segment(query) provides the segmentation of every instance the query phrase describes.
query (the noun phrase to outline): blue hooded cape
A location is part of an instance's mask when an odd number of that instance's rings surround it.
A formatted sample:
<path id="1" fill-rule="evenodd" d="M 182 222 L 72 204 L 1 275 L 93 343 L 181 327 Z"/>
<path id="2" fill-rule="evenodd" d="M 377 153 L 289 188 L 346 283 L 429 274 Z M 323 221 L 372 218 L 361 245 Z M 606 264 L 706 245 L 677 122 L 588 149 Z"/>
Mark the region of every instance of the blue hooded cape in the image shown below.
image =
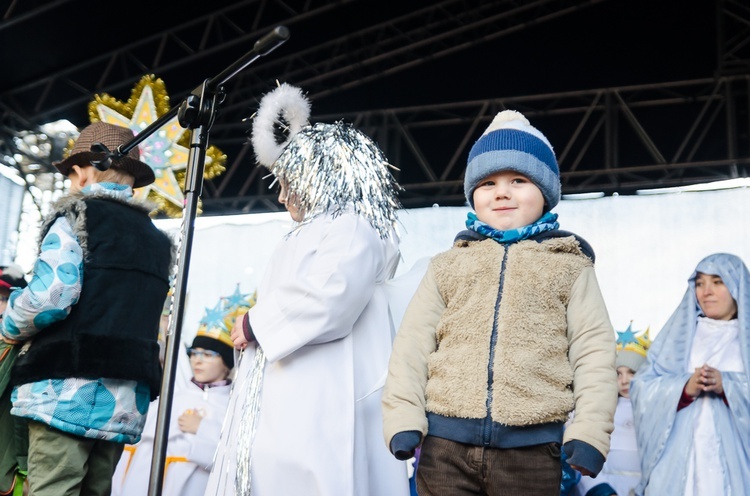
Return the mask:
<path id="1" fill-rule="evenodd" d="M 642 469 L 642 478 L 637 494 L 662 495 L 683 495 L 685 488 L 689 456 L 693 440 L 693 429 L 697 408 L 686 407 L 678 412 L 677 407 L 684 387 L 691 375 L 686 372 L 698 316 L 702 314 L 695 293 L 695 279 L 698 272 L 720 276 L 737 304 L 738 311 L 740 350 L 745 372 L 722 372 L 722 383 L 729 407 L 718 397 L 709 398 L 715 423 L 716 436 L 724 475 L 724 496 L 745 495 L 750 489 L 750 273 L 739 257 L 728 254 L 720 253 L 708 256 L 700 262 L 688 281 L 688 288 L 680 304 L 658 335 L 648 352 L 647 359 L 631 383 L 631 396 Z"/>

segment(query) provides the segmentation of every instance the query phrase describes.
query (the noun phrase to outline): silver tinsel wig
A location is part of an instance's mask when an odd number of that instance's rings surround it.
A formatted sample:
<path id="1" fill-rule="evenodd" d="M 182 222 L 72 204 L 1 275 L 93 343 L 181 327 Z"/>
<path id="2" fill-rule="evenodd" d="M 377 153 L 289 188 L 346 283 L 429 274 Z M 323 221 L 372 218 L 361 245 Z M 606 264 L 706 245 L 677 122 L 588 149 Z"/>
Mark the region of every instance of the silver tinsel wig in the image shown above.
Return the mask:
<path id="1" fill-rule="evenodd" d="M 297 88 L 284 84 L 263 97 L 253 128 L 253 142 L 259 163 L 269 168 L 276 179 L 284 184 L 287 192 L 287 201 L 299 209 L 303 216 L 302 225 L 322 214 L 336 216 L 350 209 L 367 220 L 382 238 L 388 237 L 396 222 L 396 211 L 400 206 L 395 192 L 400 189 L 389 170 L 391 166 L 377 144 L 365 134 L 344 122 L 299 126 L 300 116 L 309 117 L 309 103 Z M 272 128 L 288 130 L 288 137 L 279 145 Z M 272 109 L 274 118 L 269 119 L 263 107 Z M 274 147 L 281 153 L 272 161 Z M 286 104 L 279 104 L 280 94 Z M 293 122 L 288 116 L 297 116 Z"/>

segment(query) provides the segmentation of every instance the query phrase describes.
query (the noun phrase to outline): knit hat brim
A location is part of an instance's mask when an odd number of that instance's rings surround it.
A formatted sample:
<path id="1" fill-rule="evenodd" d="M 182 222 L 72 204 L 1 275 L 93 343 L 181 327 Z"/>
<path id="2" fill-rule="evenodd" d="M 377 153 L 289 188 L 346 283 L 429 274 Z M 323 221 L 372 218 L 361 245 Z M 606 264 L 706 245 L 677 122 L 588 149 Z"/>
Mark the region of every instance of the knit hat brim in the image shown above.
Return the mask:
<path id="1" fill-rule="evenodd" d="M 558 177 L 547 165 L 532 154 L 517 150 L 495 150 L 478 155 L 471 160 L 467 169 L 464 188 L 467 199 L 472 208 L 474 208 L 473 192 L 481 181 L 490 175 L 505 171 L 514 171 L 522 174 L 529 178 L 541 191 L 545 201 L 545 211 L 549 211 L 559 203 L 561 195 L 560 184 Z"/>
<path id="2" fill-rule="evenodd" d="M 234 366 L 234 350 L 233 348 L 218 340 L 205 336 L 196 336 L 192 343 L 192 348 L 200 348 L 215 351 L 220 354 L 225 365 L 231 370 Z"/>
<path id="3" fill-rule="evenodd" d="M 646 357 L 634 351 L 622 350 L 623 351 L 618 351 L 616 359 L 616 368 L 623 366 L 629 367 L 632 371 L 637 372 L 640 367 L 645 363 Z"/>
<path id="4" fill-rule="evenodd" d="M 561 194 L 558 164 L 552 147 L 547 139 L 539 130 L 532 126 L 520 112 L 505 110 L 497 114 L 484 134 L 475 142 L 470 151 L 464 178 L 464 192 L 469 204 L 474 208 L 473 193 L 482 180 L 494 174 L 506 171 L 513 171 L 523 174 L 539 188 L 545 201 L 545 211 L 549 211 L 558 204 Z"/>

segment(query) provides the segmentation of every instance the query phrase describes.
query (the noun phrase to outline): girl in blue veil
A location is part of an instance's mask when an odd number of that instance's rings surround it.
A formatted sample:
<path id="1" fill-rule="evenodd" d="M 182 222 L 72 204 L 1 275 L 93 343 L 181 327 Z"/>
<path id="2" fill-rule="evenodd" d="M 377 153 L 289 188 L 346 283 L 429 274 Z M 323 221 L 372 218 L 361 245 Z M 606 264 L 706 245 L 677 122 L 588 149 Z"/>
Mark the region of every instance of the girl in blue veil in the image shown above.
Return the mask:
<path id="1" fill-rule="evenodd" d="M 657 336 L 649 350 L 646 363 L 635 376 L 631 384 L 631 394 L 639 451 L 641 455 L 642 479 L 636 493 L 650 495 L 746 495 L 750 490 L 750 274 L 740 258 L 719 252 L 703 259 L 688 280 L 688 288 L 679 306 Z"/>

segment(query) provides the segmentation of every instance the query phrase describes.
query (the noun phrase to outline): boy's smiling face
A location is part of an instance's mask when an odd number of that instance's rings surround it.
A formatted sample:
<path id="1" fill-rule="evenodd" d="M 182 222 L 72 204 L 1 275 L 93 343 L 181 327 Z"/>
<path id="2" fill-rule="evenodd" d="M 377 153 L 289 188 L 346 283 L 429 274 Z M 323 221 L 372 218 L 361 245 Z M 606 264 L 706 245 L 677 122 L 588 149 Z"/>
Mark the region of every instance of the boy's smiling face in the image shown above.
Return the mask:
<path id="1" fill-rule="evenodd" d="M 543 215 L 544 207 L 544 198 L 540 189 L 529 179 L 523 174 L 513 171 L 501 171 L 488 176 L 481 180 L 473 193 L 474 209 L 478 219 L 495 229 L 503 231 L 519 228 L 533 223 Z"/>

